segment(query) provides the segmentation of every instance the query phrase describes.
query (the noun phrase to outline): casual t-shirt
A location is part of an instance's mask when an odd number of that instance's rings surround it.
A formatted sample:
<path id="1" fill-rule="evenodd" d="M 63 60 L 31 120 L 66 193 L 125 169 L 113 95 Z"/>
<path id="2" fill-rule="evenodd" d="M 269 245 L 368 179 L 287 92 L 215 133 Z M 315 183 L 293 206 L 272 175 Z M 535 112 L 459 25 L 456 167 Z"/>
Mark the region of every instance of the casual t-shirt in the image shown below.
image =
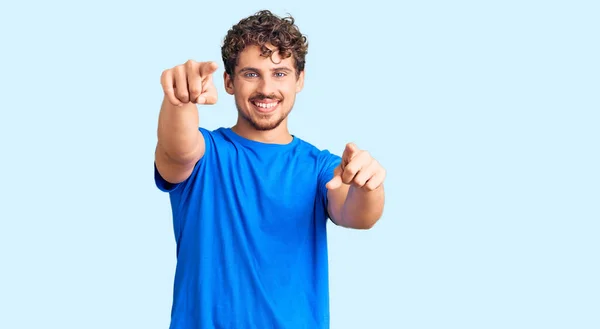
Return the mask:
<path id="1" fill-rule="evenodd" d="M 187 180 L 178 184 L 170 184 L 162 178 L 155 167 L 155 181 L 159 189 L 169 193 L 172 210 L 177 256 L 170 329 L 222 328 L 233 329 L 307 328 L 314 329 L 329 328 L 328 257 L 327 251 L 326 226 L 328 220 L 326 183 L 332 178 L 334 169 L 341 161 L 340 157 L 325 150 L 321 150 L 295 136 L 290 144 L 268 144 L 245 139 L 228 128 L 220 128 L 212 131 L 200 127 L 207 149 Z"/>

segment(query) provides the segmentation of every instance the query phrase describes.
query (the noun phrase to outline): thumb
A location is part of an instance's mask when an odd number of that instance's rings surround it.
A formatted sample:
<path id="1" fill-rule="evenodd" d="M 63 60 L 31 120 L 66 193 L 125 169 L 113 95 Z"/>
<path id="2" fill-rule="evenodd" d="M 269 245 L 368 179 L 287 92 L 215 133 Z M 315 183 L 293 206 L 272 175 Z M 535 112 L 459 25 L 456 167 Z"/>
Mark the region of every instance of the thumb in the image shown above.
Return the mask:
<path id="1" fill-rule="evenodd" d="M 216 89 L 214 85 L 210 85 L 205 92 L 199 95 L 196 102 L 199 104 L 209 105 L 213 105 L 216 104 L 218 98 Z"/>
<path id="2" fill-rule="evenodd" d="M 212 105 L 216 103 L 217 101 L 217 93 L 216 89 L 212 80 L 212 75 L 207 78 L 206 84 L 204 87 L 206 88 L 198 97 L 196 101 L 197 104 Z"/>
<path id="3" fill-rule="evenodd" d="M 343 169 L 342 171 L 341 166 L 338 166 L 334 171 L 334 175 L 332 179 L 326 184 L 326 188 L 330 190 L 332 189 L 336 189 L 342 186 L 343 182 L 342 179 L 342 175 Z"/>

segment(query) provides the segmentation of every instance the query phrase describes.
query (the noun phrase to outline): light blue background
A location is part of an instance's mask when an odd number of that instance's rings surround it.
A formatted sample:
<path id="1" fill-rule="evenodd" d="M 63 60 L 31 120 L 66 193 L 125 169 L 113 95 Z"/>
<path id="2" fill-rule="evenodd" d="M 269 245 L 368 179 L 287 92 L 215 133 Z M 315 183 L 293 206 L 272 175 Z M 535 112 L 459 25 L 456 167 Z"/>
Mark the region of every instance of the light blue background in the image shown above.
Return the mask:
<path id="1" fill-rule="evenodd" d="M 111 2 L 57 1 L 3 2 L 0 8 L 2 99 L 0 115 L 2 194 L 0 201 L 0 328 L 168 328 L 176 253 L 168 197 L 154 187 L 152 163 L 158 113 L 162 96 L 159 81 L 161 71 L 190 59 L 219 61 L 220 67 L 216 77 L 220 99 L 218 105 L 200 109 L 202 125 L 208 128 L 233 125 L 236 115 L 232 99 L 223 89 L 220 44 L 228 28 L 243 17 L 265 7 L 279 14 L 292 13 L 310 42 L 305 90 L 300 94 L 291 118 L 291 132 L 319 146 L 339 153 L 349 140 L 368 150 L 388 169 L 386 212 L 380 223 L 370 231 L 351 231 L 330 226 L 331 301 L 331 329 L 383 328 L 600 328 L 600 174 L 600 93 L 599 8 L 598 1 L 404 1 L 394 4 L 380 0 L 357 3 L 278 1 L 246 2 L 168 1 Z"/>

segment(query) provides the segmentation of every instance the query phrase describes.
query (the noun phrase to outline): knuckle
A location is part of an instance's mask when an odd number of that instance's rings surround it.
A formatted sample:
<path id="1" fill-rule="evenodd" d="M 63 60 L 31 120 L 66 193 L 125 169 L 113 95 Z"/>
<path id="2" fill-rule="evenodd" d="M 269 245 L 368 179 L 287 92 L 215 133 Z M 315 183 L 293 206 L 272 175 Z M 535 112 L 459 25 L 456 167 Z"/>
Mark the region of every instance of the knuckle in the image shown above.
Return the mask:
<path id="1" fill-rule="evenodd" d="M 194 87 L 190 87 L 190 91 L 189 89 L 190 94 L 194 95 L 198 95 L 200 92 L 199 88 L 195 86 Z"/>
<path id="2" fill-rule="evenodd" d="M 355 170 L 354 166 L 347 166 L 344 171 L 347 176 L 354 175 L 356 172 L 356 168 Z"/>
<path id="3" fill-rule="evenodd" d="M 187 97 L 188 95 L 187 91 L 186 91 L 182 89 L 178 89 L 177 92 L 177 96 L 182 99 L 188 98 Z"/>
<path id="4" fill-rule="evenodd" d="M 167 81 L 169 75 L 171 71 L 170 69 L 166 69 L 168 70 L 163 70 L 160 76 L 160 83 L 164 85 Z"/>

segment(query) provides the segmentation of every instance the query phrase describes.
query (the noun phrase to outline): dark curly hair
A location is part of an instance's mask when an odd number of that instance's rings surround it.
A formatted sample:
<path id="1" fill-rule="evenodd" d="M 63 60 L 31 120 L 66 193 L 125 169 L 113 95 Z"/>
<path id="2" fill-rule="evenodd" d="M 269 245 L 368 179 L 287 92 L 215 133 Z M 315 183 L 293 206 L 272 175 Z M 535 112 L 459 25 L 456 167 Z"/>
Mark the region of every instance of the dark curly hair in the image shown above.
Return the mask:
<path id="1" fill-rule="evenodd" d="M 234 71 L 234 69 L 238 62 L 238 56 L 247 46 L 254 45 L 261 47 L 262 56 L 266 57 L 270 57 L 273 53 L 265 46 L 268 42 L 278 49 L 281 58 L 294 57 L 297 75 L 304 70 L 305 63 L 305 59 L 308 49 L 308 44 L 306 36 L 302 35 L 295 23 L 295 19 L 291 15 L 282 18 L 275 15 L 268 10 L 263 10 L 241 20 L 229 30 L 225 38 L 221 49 L 222 57 L 226 71 L 230 76 Z"/>

